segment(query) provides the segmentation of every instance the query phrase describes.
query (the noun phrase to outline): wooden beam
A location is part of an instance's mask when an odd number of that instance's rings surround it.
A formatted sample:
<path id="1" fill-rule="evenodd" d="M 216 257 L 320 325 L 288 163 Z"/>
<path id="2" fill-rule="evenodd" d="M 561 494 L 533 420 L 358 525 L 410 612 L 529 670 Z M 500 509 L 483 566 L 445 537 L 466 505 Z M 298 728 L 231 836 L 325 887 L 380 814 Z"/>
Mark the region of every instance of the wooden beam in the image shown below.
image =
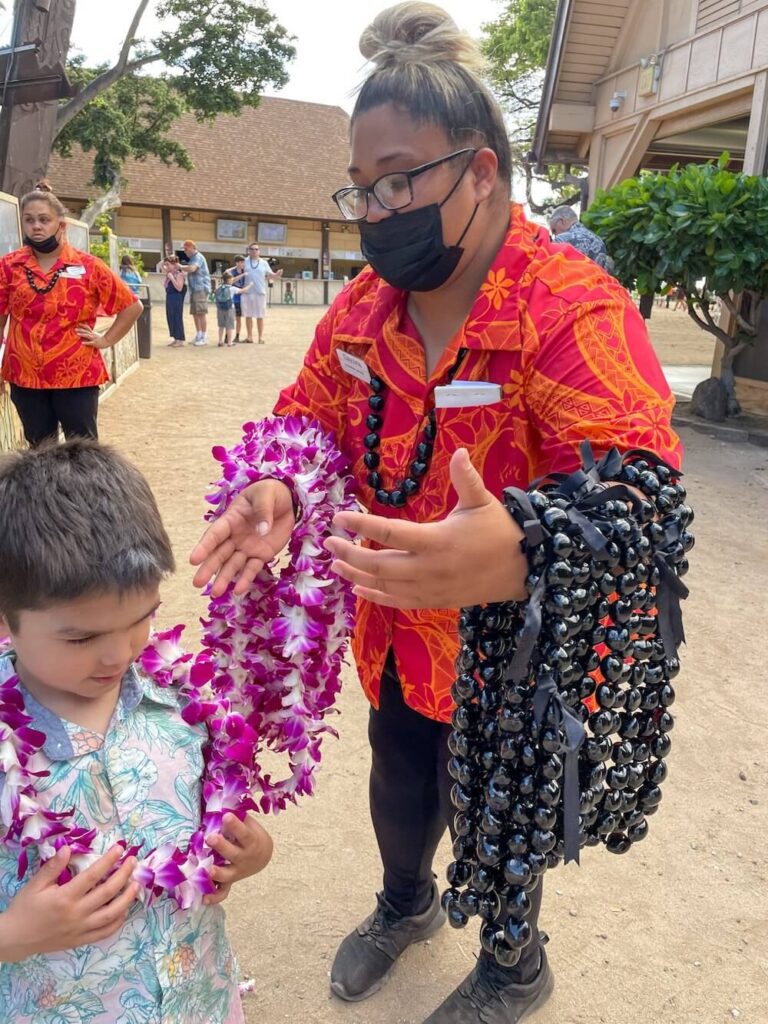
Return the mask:
<path id="1" fill-rule="evenodd" d="M 756 175 L 764 175 L 768 170 L 768 72 L 763 71 L 756 74 L 749 125 L 745 149 L 744 164 L 745 173 Z"/>

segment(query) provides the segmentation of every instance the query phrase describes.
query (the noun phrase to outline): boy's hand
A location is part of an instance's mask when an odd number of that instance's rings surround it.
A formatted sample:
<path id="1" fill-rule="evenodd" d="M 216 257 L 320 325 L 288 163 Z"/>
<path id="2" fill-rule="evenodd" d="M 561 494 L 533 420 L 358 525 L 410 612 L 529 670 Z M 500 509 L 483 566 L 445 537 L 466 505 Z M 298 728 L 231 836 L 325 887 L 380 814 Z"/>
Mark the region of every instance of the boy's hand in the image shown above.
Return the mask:
<path id="1" fill-rule="evenodd" d="M 207 844 L 230 863 L 214 867 L 211 872 L 211 876 L 218 886 L 218 892 L 208 895 L 203 899 L 206 905 L 218 904 L 227 897 L 232 884 L 260 871 L 269 863 L 273 849 L 272 838 L 253 816 L 248 816 L 242 822 L 234 814 L 226 814 L 223 820 L 223 834 L 213 833 L 206 837 Z"/>
<path id="2" fill-rule="evenodd" d="M 0 962 L 19 962 L 35 954 L 57 952 L 100 941 L 114 934 L 123 924 L 140 888 L 138 883 L 129 881 L 137 861 L 131 857 L 113 874 L 105 879 L 123 854 L 122 848 L 115 847 L 75 878 L 63 885 L 58 885 L 57 879 L 68 863 L 71 852 L 69 847 L 63 847 L 20 890 L 0 917 Z"/>

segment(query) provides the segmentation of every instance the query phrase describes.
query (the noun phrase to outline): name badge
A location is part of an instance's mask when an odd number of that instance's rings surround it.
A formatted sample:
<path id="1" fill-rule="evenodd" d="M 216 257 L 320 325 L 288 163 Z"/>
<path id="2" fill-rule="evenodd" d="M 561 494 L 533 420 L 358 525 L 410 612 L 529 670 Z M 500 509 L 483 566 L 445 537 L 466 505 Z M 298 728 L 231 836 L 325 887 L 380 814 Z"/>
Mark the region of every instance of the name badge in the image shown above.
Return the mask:
<path id="1" fill-rule="evenodd" d="M 74 265 L 70 266 L 67 266 L 63 271 L 61 276 L 67 278 L 79 278 L 84 276 L 86 271 L 84 266 L 80 265 Z"/>
<path id="2" fill-rule="evenodd" d="M 449 385 L 435 387 L 435 408 L 459 408 L 486 405 L 501 401 L 502 394 L 500 385 L 488 382 L 474 381 L 454 381 Z"/>
<path id="3" fill-rule="evenodd" d="M 365 383 L 370 383 L 371 375 L 369 368 L 363 359 L 338 347 L 336 351 L 341 367 L 349 374 Z"/>

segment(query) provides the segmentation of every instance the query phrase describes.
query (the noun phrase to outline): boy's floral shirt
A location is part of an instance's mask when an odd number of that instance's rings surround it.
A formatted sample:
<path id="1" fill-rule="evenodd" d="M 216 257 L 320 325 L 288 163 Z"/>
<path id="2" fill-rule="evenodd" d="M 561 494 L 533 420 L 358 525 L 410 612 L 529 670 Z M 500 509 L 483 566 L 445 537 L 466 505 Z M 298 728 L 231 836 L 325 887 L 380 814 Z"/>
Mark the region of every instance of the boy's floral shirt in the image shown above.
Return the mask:
<path id="1" fill-rule="evenodd" d="M 580 464 L 579 443 L 589 439 L 596 453 L 642 446 L 679 467 L 683 450 L 670 422 L 674 401 L 639 314 L 626 290 L 610 275 L 572 247 L 552 243 L 546 231 L 527 221 L 520 206 L 512 205 L 508 232 L 465 321 L 428 377 L 420 334 L 408 312 L 408 293 L 392 288 L 367 267 L 342 291 L 319 324 L 297 381 L 281 393 L 274 412 L 280 415 L 310 415 L 333 433 L 352 463 L 360 501 L 377 515 L 426 523 L 444 519 L 457 501 L 449 476 L 450 458 L 459 447 L 466 447 L 487 488 L 499 498 L 507 485 L 525 488 L 540 475 L 574 470 Z M 386 608 L 359 598 L 353 648 L 364 692 L 377 708 L 381 676 L 389 650 L 393 649 L 405 703 L 428 718 L 450 722 L 458 640 L 456 609 L 406 610 Z M 500 386 L 500 400 L 488 405 L 436 409 L 437 435 L 431 462 L 418 491 L 403 508 L 376 505 L 365 465 L 369 385 L 345 372 L 340 362 L 339 349 L 357 357 L 386 384 L 378 468 L 385 487 L 401 486 L 435 401 L 435 386 L 447 384 L 448 370 L 465 350 L 455 380 L 491 382 Z"/>
<path id="2" fill-rule="evenodd" d="M 64 952 L 34 956 L 16 964 L 0 964 L 0 1019 L 18 1024 L 240 1024 L 244 1021 L 238 987 L 238 972 L 225 932 L 225 916 L 221 905 L 182 912 L 173 901 L 160 897 L 148 908 L 136 901 L 123 929 L 108 940 Z M 199 825 L 205 732 L 182 721 L 176 691 L 158 687 L 132 667 L 124 678 L 119 702 L 105 737 L 59 718 L 24 691 L 27 713 L 34 718 L 33 726 L 46 734 L 45 755 L 50 775 L 39 781 L 39 790 L 53 810 L 76 809 L 76 824 L 97 829 L 96 850 L 106 852 L 119 838 L 147 850 L 164 843 L 183 843 Z M 0 844 L 0 914 L 40 865 L 34 853 L 25 877 L 18 882 L 15 851 Z M 14 673 L 12 655 L 0 656 L 0 681 Z"/>

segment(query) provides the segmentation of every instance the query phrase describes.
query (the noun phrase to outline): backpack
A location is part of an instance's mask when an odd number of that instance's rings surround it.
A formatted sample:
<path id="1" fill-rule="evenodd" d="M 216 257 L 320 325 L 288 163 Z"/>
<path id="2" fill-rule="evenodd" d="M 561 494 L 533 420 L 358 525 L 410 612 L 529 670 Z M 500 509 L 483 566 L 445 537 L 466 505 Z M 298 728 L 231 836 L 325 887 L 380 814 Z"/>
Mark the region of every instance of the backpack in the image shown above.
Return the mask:
<path id="1" fill-rule="evenodd" d="M 214 295 L 217 308 L 224 310 L 230 310 L 233 306 L 233 302 L 229 285 L 219 285 L 216 289 Z"/>

